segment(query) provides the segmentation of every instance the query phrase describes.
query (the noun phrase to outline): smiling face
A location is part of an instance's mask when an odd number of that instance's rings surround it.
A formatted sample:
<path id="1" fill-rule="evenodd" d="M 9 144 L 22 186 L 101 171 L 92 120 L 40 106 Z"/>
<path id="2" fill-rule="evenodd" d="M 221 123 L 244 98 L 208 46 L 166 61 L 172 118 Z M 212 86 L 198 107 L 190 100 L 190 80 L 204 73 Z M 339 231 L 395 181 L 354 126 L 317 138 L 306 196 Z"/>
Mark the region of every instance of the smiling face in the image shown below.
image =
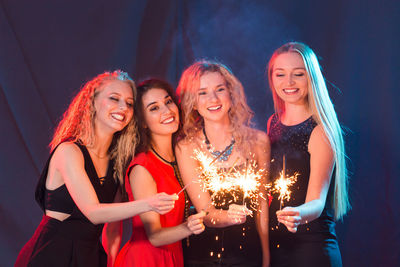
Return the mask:
<path id="1" fill-rule="evenodd" d="M 195 107 L 204 120 L 215 121 L 220 121 L 229 120 L 228 112 L 231 107 L 231 99 L 228 87 L 227 88 L 226 82 L 222 75 L 218 72 L 205 72 L 200 78 L 200 87 L 197 92 L 197 96 L 196 103 Z"/>
<path id="2" fill-rule="evenodd" d="M 94 104 L 96 114 L 94 119 L 96 128 L 113 133 L 120 131 L 129 123 L 133 115 L 133 96 L 132 89 L 128 83 L 118 80 L 113 80 L 107 82 L 98 89 L 98 92 L 95 97 Z"/>
<path id="3" fill-rule="evenodd" d="M 144 127 L 150 129 L 150 134 L 153 139 L 155 135 L 171 135 L 177 131 L 179 126 L 179 112 L 178 108 L 166 90 L 159 88 L 152 88 L 142 95 L 142 105 L 145 123 Z"/>
<path id="4" fill-rule="evenodd" d="M 287 104 L 298 104 L 303 105 L 307 104 L 308 86 L 308 78 L 304 63 L 301 55 L 295 52 L 289 52 L 278 55 L 275 59 L 273 64 L 272 79 L 272 84 L 275 91 L 280 98 Z"/>

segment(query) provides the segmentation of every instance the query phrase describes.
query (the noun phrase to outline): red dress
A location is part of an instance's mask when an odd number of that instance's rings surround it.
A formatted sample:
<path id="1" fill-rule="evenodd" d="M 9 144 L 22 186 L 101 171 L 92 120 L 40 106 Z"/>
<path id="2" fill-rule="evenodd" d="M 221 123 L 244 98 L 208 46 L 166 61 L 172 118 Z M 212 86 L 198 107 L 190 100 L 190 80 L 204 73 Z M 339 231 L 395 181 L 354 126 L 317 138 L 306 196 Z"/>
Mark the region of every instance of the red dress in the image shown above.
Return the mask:
<path id="1" fill-rule="evenodd" d="M 158 247 L 153 246 L 149 241 L 142 222 L 139 216 L 132 217 L 132 234 L 131 239 L 127 242 L 118 255 L 115 264 L 116 267 L 123 266 L 136 267 L 140 266 L 147 267 L 183 267 L 183 255 L 181 241 Z M 135 165 L 143 166 L 152 176 L 156 183 L 158 193 L 163 192 L 170 194 L 177 193 L 182 189 L 175 175 L 173 167 L 157 158 L 152 152 L 148 152 L 138 154 L 129 165 L 125 179 L 125 186 L 130 201 L 134 200 L 129 181 L 129 173 Z M 185 201 L 182 194 L 172 210 L 166 214 L 160 216 L 160 222 L 162 227 L 171 227 L 179 225 L 183 222 Z"/>

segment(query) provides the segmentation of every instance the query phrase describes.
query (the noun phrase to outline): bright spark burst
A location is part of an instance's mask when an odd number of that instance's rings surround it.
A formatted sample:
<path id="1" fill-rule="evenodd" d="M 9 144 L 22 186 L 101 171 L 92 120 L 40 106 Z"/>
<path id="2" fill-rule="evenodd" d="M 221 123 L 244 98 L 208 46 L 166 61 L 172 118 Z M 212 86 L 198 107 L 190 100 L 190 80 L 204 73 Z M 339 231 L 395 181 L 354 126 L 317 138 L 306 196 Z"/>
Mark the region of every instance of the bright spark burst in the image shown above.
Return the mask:
<path id="1" fill-rule="evenodd" d="M 194 150 L 194 157 L 200 164 L 199 170 L 202 181 L 202 187 L 203 191 L 208 191 L 211 195 L 211 204 L 217 207 L 228 205 L 232 203 L 237 203 L 241 201 L 245 205 L 245 200 L 249 200 L 250 208 L 257 211 L 258 205 L 258 198 L 260 195 L 260 187 L 262 183 L 262 179 L 264 174 L 264 170 L 258 169 L 255 160 L 247 160 L 245 167 L 235 165 L 237 161 L 235 163 L 229 170 L 214 165 L 215 161 L 205 153 L 199 150 Z"/>
<path id="2" fill-rule="evenodd" d="M 284 174 L 285 172 L 283 169 L 280 174 L 280 176 L 274 183 L 274 187 L 272 188 L 272 192 L 279 194 L 278 200 L 279 198 L 281 206 L 281 208 L 284 200 L 289 201 L 292 193 L 289 189 L 297 180 L 298 173 L 295 173 L 295 174 L 291 176 L 287 176 Z"/>

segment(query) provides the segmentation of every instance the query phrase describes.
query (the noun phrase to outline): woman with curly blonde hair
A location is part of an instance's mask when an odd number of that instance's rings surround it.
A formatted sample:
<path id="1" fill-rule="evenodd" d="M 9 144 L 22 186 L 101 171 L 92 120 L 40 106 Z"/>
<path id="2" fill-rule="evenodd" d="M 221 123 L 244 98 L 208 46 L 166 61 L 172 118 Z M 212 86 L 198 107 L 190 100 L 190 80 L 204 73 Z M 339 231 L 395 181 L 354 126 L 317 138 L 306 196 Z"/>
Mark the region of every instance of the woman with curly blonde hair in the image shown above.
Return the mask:
<path id="1" fill-rule="evenodd" d="M 132 79 L 122 70 L 100 74 L 85 85 L 72 102 L 58 126 L 51 144 L 52 152 L 43 171 L 36 189 L 36 199 L 45 214 L 33 236 L 23 248 L 18 256 L 15 266 L 107 266 L 107 256 L 99 240 L 105 222 L 119 221 L 147 211 L 155 211 L 163 215 L 173 208 L 176 196 L 161 193 L 143 200 L 121 203 L 110 203 L 120 201 L 124 169 L 133 155 L 137 141 L 136 125 L 133 116 L 133 106 L 136 95 L 136 88 Z M 102 239 L 109 256 L 108 261 L 112 264 L 119 247 L 119 223 L 108 226 Z"/>
<path id="2" fill-rule="evenodd" d="M 187 187 L 187 191 L 191 201 L 197 211 L 207 210 L 208 214 L 204 219 L 204 223 L 209 227 L 206 231 L 198 236 L 191 237 L 185 251 L 185 266 L 218 266 L 222 264 L 240 266 L 260 266 L 264 260 L 267 265 L 269 260 L 268 250 L 266 218 L 268 215 L 265 201 L 261 201 L 261 207 L 262 213 L 255 212 L 257 216 L 248 216 L 255 210 L 250 210 L 246 205 L 242 195 L 238 198 L 230 191 L 216 201 L 212 196 L 215 192 L 204 191 L 198 180 L 201 175 L 199 168 L 201 163 L 197 160 L 195 152 L 200 151 L 212 159 L 215 165 L 220 171 L 239 172 L 245 169 L 249 161 L 255 161 L 259 169 L 267 170 L 269 159 L 269 141 L 265 133 L 251 128 L 251 120 L 253 113 L 246 103 L 243 86 L 227 67 L 220 63 L 212 61 L 203 60 L 194 63 L 183 72 L 177 90 L 181 102 L 183 127 L 182 136 L 176 147 L 176 155 L 182 178 Z M 256 225 L 255 218 L 262 219 L 264 223 Z"/>

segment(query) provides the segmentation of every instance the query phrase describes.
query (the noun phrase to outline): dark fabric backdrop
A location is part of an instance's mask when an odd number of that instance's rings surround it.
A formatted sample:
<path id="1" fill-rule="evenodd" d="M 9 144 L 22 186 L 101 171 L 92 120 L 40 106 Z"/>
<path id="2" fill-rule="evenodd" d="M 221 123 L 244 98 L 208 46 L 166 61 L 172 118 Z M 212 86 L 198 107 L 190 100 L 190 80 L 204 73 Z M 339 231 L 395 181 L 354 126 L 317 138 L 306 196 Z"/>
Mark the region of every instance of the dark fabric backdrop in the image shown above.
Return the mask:
<path id="1" fill-rule="evenodd" d="M 55 126 L 73 96 L 85 81 L 105 70 L 124 69 L 137 81 L 153 75 L 166 79 L 176 86 L 182 70 L 196 59 L 203 58 L 218 59 L 229 66 L 244 85 L 250 106 L 256 113 L 255 120 L 258 128 L 265 130 L 267 118 L 273 113 L 272 98 L 265 79 L 265 66 L 273 50 L 287 41 L 298 40 L 309 44 L 319 55 L 326 79 L 336 85 L 329 88 L 340 120 L 348 129 L 346 139 L 351 174 L 350 195 L 353 209 L 337 227 L 344 266 L 400 266 L 400 188 L 400 141 L 399 107 L 397 94 L 400 65 L 399 1 L 350 0 L 320 1 L 303 0 L 299 1 L 206 0 L 180 1 L 161 0 L 89 1 L 55 1 L 1 0 L 0 8 L 0 190 L 0 266 L 12 266 L 21 247 L 31 236 L 43 215 L 34 201 L 34 188 L 40 172 L 48 156 L 48 144 Z"/>

